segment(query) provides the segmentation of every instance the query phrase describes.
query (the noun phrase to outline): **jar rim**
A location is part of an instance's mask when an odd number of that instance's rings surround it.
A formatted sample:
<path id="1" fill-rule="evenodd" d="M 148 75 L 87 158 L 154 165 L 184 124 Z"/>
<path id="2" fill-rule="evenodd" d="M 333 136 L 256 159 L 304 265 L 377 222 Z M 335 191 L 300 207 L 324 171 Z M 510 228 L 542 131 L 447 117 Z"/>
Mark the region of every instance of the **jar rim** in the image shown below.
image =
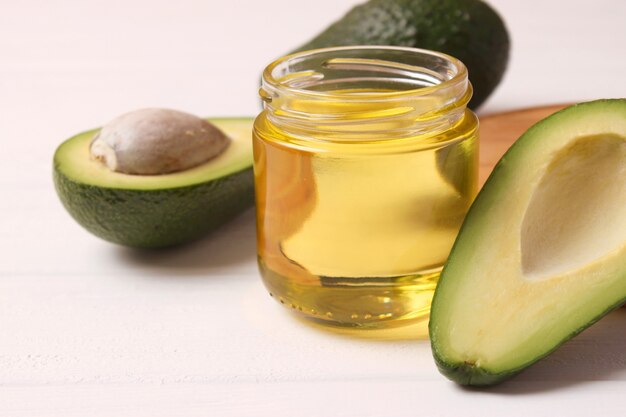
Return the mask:
<path id="1" fill-rule="evenodd" d="M 310 140 L 331 142 L 380 142 L 403 138 L 440 134 L 462 120 L 472 93 L 465 65 L 454 57 L 438 52 L 415 48 L 394 46 L 344 46 L 304 51 L 282 57 L 266 67 L 259 93 L 264 102 L 264 111 L 270 123 L 289 134 Z"/>
<path id="2" fill-rule="evenodd" d="M 450 55 L 441 52 L 411 47 L 379 45 L 360 45 L 358 46 L 342 46 L 322 48 L 296 52 L 282 57 L 272 62 L 264 69 L 262 78 L 263 84 L 260 90 L 261 97 L 266 101 L 271 101 L 272 93 L 277 92 L 307 97 L 316 99 L 349 101 L 352 99 L 360 101 L 379 100 L 391 100 L 396 99 L 405 100 L 413 96 L 423 96 L 435 94 L 439 91 L 455 87 L 468 82 L 468 75 L 466 66 L 458 59 Z M 301 61 L 318 56 L 329 55 L 329 59 L 335 53 L 356 51 L 371 52 L 379 51 L 386 52 L 399 52 L 408 53 L 413 55 L 438 59 L 447 64 L 453 69 L 452 75 L 439 80 L 431 85 L 413 88 L 388 91 L 379 91 L 355 95 L 331 90 L 314 90 L 290 85 L 281 81 L 274 72 L 283 66 L 295 61 Z M 406 71 L 420 71 L 429 70 L 428 68 L 414 66 L 394 60 L 393 65 Z M 373 65 L 372 61 L 366 65 Z"/>

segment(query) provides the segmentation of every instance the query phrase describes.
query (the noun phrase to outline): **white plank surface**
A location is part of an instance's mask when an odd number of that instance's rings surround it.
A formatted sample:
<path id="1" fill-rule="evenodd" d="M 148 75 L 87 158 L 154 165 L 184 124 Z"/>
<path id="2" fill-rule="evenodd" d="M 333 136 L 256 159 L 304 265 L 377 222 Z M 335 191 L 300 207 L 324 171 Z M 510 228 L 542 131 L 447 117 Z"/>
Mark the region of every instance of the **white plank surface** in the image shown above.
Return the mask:
<path id="1" fill-rule="evenodd" d="M 0 184 L 5 191 L 0 206 L 0 416 L 361 416 L 563 416 L 622 416 L 626 386 L 626 308 L 616 312 L 516 379 L 488 392 L 460 389 L 439 375 L 432 362 L 423 324 L 396 334 L 338 334 L 305 324 L 286 313 L 267 296 L 256 271 L 253 214 L 248 212 L 207 239 L 190 246 L 170 251 L 136 252 L 100 241 L 78 227 L 58 203 L 51 181 L 51 160 L 55 147 L 69 135 L 102 124 L 121 112 L 144 106 L 167 106 L 206 115 L 254 115 L 258 110 L 256 91 L 259 72 L 272 58 L 301 43 L 353 4 L 352 0 L 322 0 L 307 3 L 282 0 L 220 2 L 195 0 L 60 1 L 0 1 Z M 487 112 L 539 104 L 626 96 L 626 24 L 626 3 L 616 0 L 524 1 L 492 0 L 507 20 L 514 41 L 510 69 L 502 85 L 482 111 Z"/>

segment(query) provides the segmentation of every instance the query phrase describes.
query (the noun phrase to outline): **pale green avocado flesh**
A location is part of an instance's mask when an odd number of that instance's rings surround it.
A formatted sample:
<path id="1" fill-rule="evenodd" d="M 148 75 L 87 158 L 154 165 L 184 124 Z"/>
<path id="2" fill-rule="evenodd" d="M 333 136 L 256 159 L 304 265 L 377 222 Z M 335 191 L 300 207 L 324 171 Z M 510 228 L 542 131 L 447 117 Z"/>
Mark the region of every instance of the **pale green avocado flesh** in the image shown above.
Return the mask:
<path id="1" fill-rule="evenodd" d="M 93 234 L 109 241 L 127 246 L 149 248 L 177 245 L 199 238 L 236 216 L 254 203 L 251 136 L 253 119 L 249 118 L 208 119 L 231 139 L 231 143 L 223 153 L 203 164 L 184 171 L 161 175 L 131 175 L 111 171 L 104 164 L 90 157 L 89 145 L 97 130 L 82 133 L 69 139 L 59 146 L 54 156 L 54 181 L 57 192 L 64 206 L 76 221 Z"/>
<path id="2" fill-rule="evenodd" d="M 498 383 L 516 374 L 550 353 L 562 344 L 626 301 L 626 135 L 626 99 L 596 101 L 572 106 L 545 119 L 528 130 L 501 159 L 470 209 L 443 271 L 433 300 L 430 323 L 430 334 L 434 358 L 441 372 L 458 384 L 480 386 Z"/>

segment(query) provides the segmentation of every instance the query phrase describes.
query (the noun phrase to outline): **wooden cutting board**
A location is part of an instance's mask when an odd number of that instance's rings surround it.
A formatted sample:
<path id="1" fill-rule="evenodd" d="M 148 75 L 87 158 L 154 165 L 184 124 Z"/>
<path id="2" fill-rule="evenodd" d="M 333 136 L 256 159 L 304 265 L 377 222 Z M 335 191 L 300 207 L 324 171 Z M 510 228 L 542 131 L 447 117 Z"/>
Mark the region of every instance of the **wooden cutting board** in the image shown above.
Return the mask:
<path id="1" fill-rule="evenodd" d="M 495 165 L 506 151 L 527 129 L 540 120 L 567 106 L 562 104 L 529 108 L 494 114 L 479 116 L 480 122 L 480 153 L 479 184 L 482 186 Z"/>

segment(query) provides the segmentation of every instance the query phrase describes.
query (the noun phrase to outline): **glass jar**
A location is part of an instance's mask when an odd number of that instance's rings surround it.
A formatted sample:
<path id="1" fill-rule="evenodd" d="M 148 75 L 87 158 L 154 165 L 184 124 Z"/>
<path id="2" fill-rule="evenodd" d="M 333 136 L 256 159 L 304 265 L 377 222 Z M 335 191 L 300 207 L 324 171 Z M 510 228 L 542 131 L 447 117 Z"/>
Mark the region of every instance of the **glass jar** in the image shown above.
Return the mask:
<path id="1" fill-rule="evenodd" d="M 441 269 L 449 253 L 463 219 L 477 191 L 478 159 L 477 118 L 466 106 L 471 96 L 466 67 L 458 60 L 442 53 L 403 47 L 359 46 L 329 48 L 302 52 L 279 59 L 265 69 L 260 93 L 265 105 L 254 126 L 254 167 L 257 210 L 258 263 L 264 282 L 271 295 L 284 306 L 309 318 L 329 324 L 379 328 L 389 327 L 427 317 L 433 292 Z"/>

